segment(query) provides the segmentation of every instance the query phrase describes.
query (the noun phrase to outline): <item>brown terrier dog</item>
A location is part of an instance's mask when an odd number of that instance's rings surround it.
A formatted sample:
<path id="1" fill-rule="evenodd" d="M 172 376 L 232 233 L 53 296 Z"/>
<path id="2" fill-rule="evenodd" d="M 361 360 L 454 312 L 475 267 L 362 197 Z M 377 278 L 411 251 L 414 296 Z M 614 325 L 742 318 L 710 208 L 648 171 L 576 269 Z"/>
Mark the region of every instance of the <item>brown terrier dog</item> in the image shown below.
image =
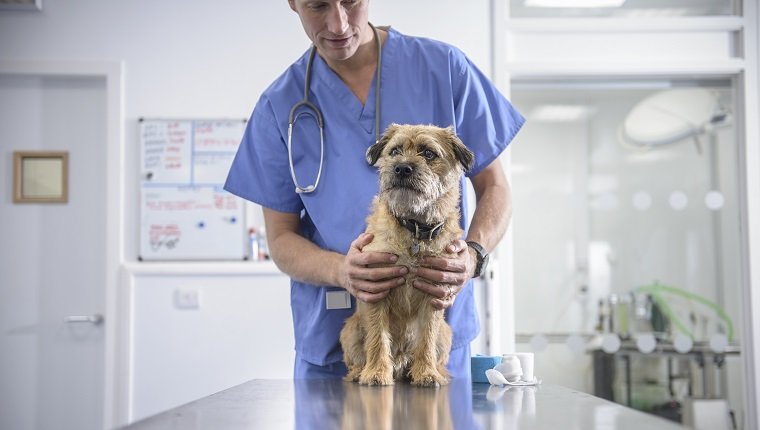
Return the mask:
<path id="1" fill-rule="evenodd" d="M 368 216 L 366 232 L 374 234 L 374 239 L 363 251 L 388 252 L 398 256 L 397 264 L 415 268 L 422 258 L 428 256 L 454 257 L 445 248 L 463 235 L 460 225 L 460 180 L 463 173 L 472 167 L 474 155 L 453 132 L 453 128 L 442 128 L 431 126 L 391 124 L 379 141 L 368 149 L 366 156 L 369 165 L 378 165 L 380 176 L 380 190 L 373 203 L 372 213 Z M 449 375 L 446 369 L 453 334 L 445 320 L 443 310 L 437 310 L 430 304 L 431 296 L 413 287 L 414 276 L 408 274 L 405 285 L 393 288 L 384 299 L 376 303 L 357 302 L 356 312 L 346 320 L 340 338 L 348 373 L 345 379 L 367 385 L 390 385 L 406 376 L 415 386 L 438 386 L 449 383 Z"/>

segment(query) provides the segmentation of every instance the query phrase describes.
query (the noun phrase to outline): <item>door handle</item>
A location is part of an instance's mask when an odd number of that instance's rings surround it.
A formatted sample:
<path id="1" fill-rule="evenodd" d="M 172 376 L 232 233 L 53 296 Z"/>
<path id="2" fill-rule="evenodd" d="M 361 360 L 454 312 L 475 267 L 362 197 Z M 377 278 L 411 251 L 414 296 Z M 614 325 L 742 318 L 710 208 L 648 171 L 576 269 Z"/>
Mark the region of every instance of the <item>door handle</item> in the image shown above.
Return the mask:
<path id="1" fill-rule="evenodd" d="M 105 318 L 100 314 L 96 314 L 90 315 L 78 315 L 68 316 L 64 317 L 64 323 L 90 323 L 96 325 L 102 324 Z"/>

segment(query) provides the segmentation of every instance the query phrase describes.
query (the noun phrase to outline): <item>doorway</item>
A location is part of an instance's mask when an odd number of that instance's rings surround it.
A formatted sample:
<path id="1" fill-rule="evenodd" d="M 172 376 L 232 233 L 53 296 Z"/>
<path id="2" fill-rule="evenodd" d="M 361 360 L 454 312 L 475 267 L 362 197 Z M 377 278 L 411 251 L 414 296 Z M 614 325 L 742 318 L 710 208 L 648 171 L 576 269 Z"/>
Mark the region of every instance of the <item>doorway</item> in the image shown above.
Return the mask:
<path id="1" fill-rule="evenodd" d="M 0 251 L 0 396 L 0 428 L 31 429 L 66 428 L 97 429 L 114 425 L 114 383 L 115 283 L 118 264 L 119 222 L 112 215 L 119 212 L 118 196 L 121 171 L 118 161 L 121 127 L 117 120 L 121 113 L 118 91 L 114 92 L 114 80 L 120 82 L 120 67 L 97 65 L 94 73 L 91 66 L 6 63 L 0 63 L 0 145 L 3 166 L 0 177 L 1 200 Z M 64 203 L 12 203 L 13 151 L 64 151 L 68 153 L 68 201 Z"/>

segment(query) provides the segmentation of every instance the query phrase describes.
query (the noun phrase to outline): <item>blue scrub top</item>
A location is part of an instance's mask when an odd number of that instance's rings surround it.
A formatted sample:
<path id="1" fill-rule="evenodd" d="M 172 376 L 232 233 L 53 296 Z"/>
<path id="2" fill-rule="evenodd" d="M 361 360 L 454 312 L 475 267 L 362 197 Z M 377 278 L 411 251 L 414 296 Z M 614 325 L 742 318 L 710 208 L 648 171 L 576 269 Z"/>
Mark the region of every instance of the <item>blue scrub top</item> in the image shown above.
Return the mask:
<path id="1" fill-rule="evenodd" d="M 378 174 L 376 168 L 367 164 L 364 152 L 375 142 L 375 89 L 373 81 L 367 101 L 364 106 L 319 56 L 314 59 L 309 100 L 320 108 L 323 116 L 325 153 L 321 178 L 315 193 L 297 194 L 290 173 L 287 146 L 288 115 L 292 106 L 302 100 L 306 67 L 309 55 L 308 51 L 265 90 L 255 107 L 225 185 L 227 191 L 273 210 L 301 214 L 300 233 L 321 248 L 345 254 L 353 240 L 364 231 L 373 196 L 378 193 Z M 465 55 L 453 46 L 433 40 L 403 35 L 390 28 L 382 52 L 381 87 L 381 133 L 389 124 L 430 124 L 442 127 L 453 126 L 458 136 L 475 154 L 475 166 L 466 174 L 473 177 L 499 156 L 522 126 L 524 119 Z M 355 298 L 351 309 L 326 310 L 325 292 L 343 288 L 331 286 L 314 286 L 291 280 L 291 301 L 297 354 L 306 361 L 319 365 L 341 361 L 342 353 L 338 339 L 344 320 L 354 312 Z M 307 116 L 301 116 L 297 121 L 292 140 L 294 167 L 300 185 L 314 184 L 319 164 L 319 132 L 315 122 Z M 471 285 L 460 292 L 454 305 L 445 315 L 453 331 L 453 348 L 461 347 L 477 337 L 479 326 Z M 465 221 L 467 209 L 463 200 L 461 220 Z M 464 179 L 460 187 L 465 193 Z"/>

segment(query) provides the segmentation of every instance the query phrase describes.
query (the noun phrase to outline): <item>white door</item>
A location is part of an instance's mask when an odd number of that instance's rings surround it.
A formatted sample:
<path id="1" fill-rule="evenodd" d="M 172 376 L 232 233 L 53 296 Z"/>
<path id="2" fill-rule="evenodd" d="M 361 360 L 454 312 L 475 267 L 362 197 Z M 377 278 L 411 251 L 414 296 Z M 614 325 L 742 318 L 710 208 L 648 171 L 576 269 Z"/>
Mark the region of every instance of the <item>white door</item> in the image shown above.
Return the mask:
<path id="1" fill-rule="evenodd" d="M 0 256 L 0 429 L 98 429 L 103 427 L 104 383 L 104 323 L 97 323 L 97 317 L 105 315 L 106 205 L 106 78 L 0 75 Z M 12 203 L 13 153 L 17 150 L 69 151 L 69 191 L 67 204 Z M 79 317 L 65 323 L 66 317 L 73 317 Z"/>

